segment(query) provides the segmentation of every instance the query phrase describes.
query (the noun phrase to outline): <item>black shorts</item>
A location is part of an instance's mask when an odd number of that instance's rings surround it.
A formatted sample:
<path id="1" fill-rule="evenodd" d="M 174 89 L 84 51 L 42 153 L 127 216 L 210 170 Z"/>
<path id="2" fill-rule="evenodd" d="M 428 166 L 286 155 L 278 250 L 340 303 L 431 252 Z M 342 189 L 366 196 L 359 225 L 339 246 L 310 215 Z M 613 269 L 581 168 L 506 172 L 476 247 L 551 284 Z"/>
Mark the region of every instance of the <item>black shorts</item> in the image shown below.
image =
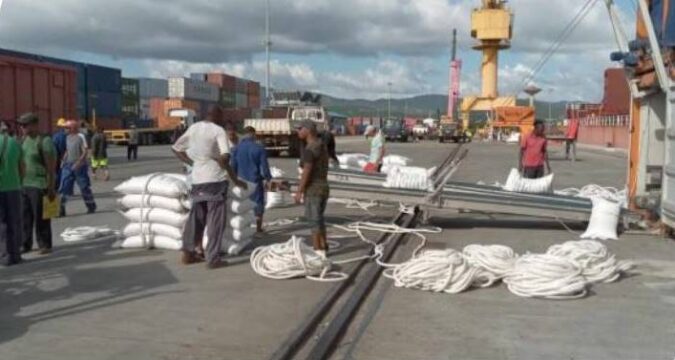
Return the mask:
<path id="1" fill-rule="evenodd" d="M 522 176 L 525 178 L 530 179 L 537 179 L 545 176 L 544 166 L 542 165 L 543 166 L 531 167 L 524 167 Z"/>
<path id="2" fill-rule="evenodd" d="M 325 233 L 326 229 L 324 214 L 326 209 L 328 197 L 326 196 L 305 196 L 304 200 L 305 210 L 305 218 L 309 223 L 312 229 L 312 234 Z"/>

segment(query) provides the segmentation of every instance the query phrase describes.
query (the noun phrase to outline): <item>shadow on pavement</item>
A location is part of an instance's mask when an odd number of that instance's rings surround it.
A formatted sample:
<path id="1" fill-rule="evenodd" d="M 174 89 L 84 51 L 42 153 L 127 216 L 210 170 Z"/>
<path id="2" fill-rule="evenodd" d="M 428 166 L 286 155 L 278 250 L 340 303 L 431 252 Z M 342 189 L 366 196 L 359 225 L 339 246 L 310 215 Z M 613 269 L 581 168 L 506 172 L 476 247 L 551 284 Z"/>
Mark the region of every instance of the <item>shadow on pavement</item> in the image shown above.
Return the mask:
<path id="1" fill-rule="evenodd" d="M 44 321 L 130 302 L 167 293 L 158 289 L 164 286 L 177 283 L 177 279 L 173 276 L 162 260 L 156 260 L 151 257 L 161 256 L 160 252 L 155 253 L 111 249 L 111 241 L 92 242 L 59 247 L 52 255 L 28 260 L 23 264 L 7 268 L 0 268 L 0 345 L 24 335 L 32 325 Z M 134 258 L 144 258 L 135 264 Z"/>

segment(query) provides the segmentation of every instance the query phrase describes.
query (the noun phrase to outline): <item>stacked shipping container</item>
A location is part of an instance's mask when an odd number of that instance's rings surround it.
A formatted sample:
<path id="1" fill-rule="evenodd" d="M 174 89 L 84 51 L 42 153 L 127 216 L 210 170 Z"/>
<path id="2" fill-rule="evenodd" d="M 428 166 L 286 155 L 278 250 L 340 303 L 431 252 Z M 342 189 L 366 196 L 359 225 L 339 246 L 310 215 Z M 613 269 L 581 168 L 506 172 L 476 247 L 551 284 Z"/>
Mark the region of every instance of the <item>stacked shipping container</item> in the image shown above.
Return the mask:
<path id="1" fill-rule="evenodd" d="M 135 120 L 139 119 L 140 115 L 140 102 L 139 87 L 140 85 L 139 80 L 136 79 L 122 78 L 122 118 L 126 121 Z"/>
<path id="2" fill-rule="evenodd" d="M 75 118 L 77 114 L 77 71 L 72 68 L 18 58 L 0 55 L 0 120 L 12 122 L 24 112 L 33 112 L 40 117 L 40 131 L 44 133 L 51 133 L 58 118 Z"/>

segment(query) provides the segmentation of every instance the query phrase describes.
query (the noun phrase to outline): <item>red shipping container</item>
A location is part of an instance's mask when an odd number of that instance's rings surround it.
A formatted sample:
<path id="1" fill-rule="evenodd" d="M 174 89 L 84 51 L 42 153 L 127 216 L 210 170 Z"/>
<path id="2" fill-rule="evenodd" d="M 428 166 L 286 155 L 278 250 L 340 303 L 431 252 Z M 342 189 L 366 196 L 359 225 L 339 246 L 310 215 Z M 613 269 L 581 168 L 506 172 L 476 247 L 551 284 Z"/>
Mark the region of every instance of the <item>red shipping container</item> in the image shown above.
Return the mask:
<path id="1" fill-rule="evenodd" d="M 602 103 L 602 115 L 622 115 L 630 113 L 631 100 L 630 99 L 630 91 L 625 72 L 623 68 L 615 68 L 611 69 L 607 69 L 605 72 L 604 95 Z"/>
<path id="2" fill-rule="evenodd" d="M 260 95 L 260 83 L 251 81 L 247 83 L 247 93 L 249 96 L 252 95 Z"/>
<path id="3" fill-rule="evenodd" d="M 190 109 L 199 114 L 201 110 L 201 105 L 199 102 L 195 101 L 180 99 L 152 99 L 150 103 L 151 111 L 151 115 L 156 119 L 157 127 L 161 129 L 174 129 L 181 123 L 181 119 L 176 117 L 169 117 L 168 115 L 170 110 L 179 109 Z"/>
<path id="4" fill-rule="evenodd" d="M 230 75 L 222 73 L 218 73 L 214 72 L 215 73 L 207 73 L 207 82 L 214 84 L 221 88 L 221 89 L 228 90 L 228 92 L 234 93 L 236 90 L 236 78 Z"/>
<path id="5" fill-rule="evenodd" d="M 103 128 L 106 130 L 124 129 L 124 121 L 120 118 L 99 118 L 97 117 L 95 121 L 95 127 L 98 128 Z"/>
<path id="6" fill-rule="evenodd" d="M 0 56 L 0 120 L 14 122 L 22 113 L 33 112 L 40 118 L 39 128 L 42 133 L 47 134 L 52 132 L 58 118 L 77 119 L 77 74 L 75 69 L 69 67 L 31 61 L 8 56 Z"/>
<path id="7" fill-rule="evenodd" d="M 261 106 L 261 100 L 259 96 L 249 96 L 248 99 L 247 107 L 251 109 L 259 109 Z"/>

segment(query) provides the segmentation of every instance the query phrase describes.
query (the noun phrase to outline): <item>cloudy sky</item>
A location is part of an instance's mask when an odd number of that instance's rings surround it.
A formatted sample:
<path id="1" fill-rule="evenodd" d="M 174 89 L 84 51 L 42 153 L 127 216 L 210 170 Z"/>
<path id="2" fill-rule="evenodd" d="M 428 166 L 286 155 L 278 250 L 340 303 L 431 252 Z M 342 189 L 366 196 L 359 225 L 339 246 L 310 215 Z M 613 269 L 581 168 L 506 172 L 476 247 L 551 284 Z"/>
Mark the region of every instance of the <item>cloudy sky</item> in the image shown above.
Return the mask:
<path id="1" fill-rule="evenodd" d="M 312 90 L 347 98 L 379 98 L 387 96 L 387 82 L 392 82 L 392 97 L 447 92 L 449 49 L 452 27 L 458 28 L 460 56 L 463 60 L 462 93 L 467 94 L 479 91 L 479 54 L 471 49 L 473 42 L 469 34 L 471 9 L 479 4 L 480 0 L 271 0 L 273 40 L 272 84 L 274 88 Z M 125 76 L 154 76 L 161 77 L 221 69 L 234 74 L 260 81 L 264 80 L 264 0 L 0 0 L 0 47 L 33 52 L 122 68 Z M 607 58 L 615 46 L 612 30 L 603 1 L 596 1 L 588 15 L 535 79 L 537 85 L 545 90 L 540 97 L 555 100 L 581 100 L 596 101 L 601 98 L 603 69 L 613 66 Z M 513 48 L 502 53 L 500 60 L 500 92 L 510 94 L 519 89 L 524 78 L 587 0 L 510 0 L 510 5 L 515 13 Z M 628 33 L 634 33 L 635 0 L 617 0 Z"/>

